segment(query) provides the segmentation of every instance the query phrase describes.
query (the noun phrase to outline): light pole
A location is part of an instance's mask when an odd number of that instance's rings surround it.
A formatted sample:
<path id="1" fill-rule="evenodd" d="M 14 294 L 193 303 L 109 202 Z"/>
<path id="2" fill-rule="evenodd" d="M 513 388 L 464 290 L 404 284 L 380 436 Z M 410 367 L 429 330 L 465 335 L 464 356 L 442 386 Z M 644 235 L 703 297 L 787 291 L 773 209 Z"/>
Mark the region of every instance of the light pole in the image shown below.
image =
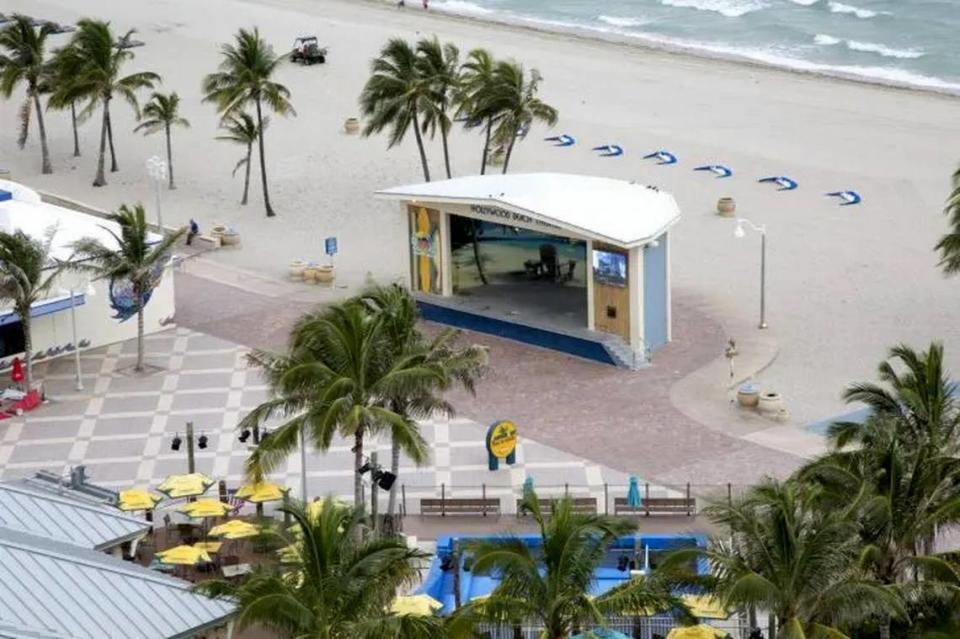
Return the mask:
<path id="1" fill-rule="evenodd" d="M 147 160 L 145 164 L 148 174 L 153 180 L 155 184 L 155 192 L 158 232 L 163 235 L 163 229 L 161 205 L 161 198 L 162 184 L 167 178 L 167 162 L 155 154 Z"/>
<path id="2" fill-rule="evenodd" d="M 760 315 L 760 320 L 758 328 L 765 330 L 768 326 L 765 319 L 765 273 L 766 251 L 766 229 L 765 225 L 757 225 L 748 219 L 739 217 L 734 231 L 734 235 L 737 239 L 741 239 L 745 236 L 744 223 L 761 235 L 761 266 Z"/>
<path id="3" fill-rule="evenodd" d="M 70 304 L 72 331 L 72 339 L 74 347 L 75 366 L 76 390 L 80 391 L 84 390 L 82 379 L 82 371 L 80 355 L 80 345 L 78 339 L 76 313 L 75 294 L 75 290 L 72 286 L 68 289 L 61 289 L 60 292 L 68 294 L 70 298 Z M 85 292 L 85 297 L 92 297 L 96 294 L 92 284 L 88 283 Z"/>

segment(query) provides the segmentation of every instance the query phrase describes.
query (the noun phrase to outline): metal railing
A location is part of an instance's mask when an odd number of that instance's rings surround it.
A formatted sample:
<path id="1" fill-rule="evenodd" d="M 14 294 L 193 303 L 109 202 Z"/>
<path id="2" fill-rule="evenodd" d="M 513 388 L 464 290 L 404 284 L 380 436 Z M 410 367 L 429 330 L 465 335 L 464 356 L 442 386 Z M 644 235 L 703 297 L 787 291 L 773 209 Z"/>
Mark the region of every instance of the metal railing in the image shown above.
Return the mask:
<path id="1" fill-rule="evenodd" d="M 671 629 L 680 625 L 676 619 L 666 616 L 655 617 L 610 617 L 606 619 L 607 628 L 621 633 L 633 639 L 652 639 L 667 637 Z M 536 623 L 526 622 L 519 626 L 519 635 L 514 626 L 507 624 L 481 624 L 478 629 L 480 636 L 490 639 L 515 639 L 519 637 L 526 639 L 540 639 L 543 627 Z M 746 639 L 750 630 L 745 620 L 736 615 L 726 620 L 711 620 L 710 625 L 718 630 L 725 632 L 734 639 Z"/>

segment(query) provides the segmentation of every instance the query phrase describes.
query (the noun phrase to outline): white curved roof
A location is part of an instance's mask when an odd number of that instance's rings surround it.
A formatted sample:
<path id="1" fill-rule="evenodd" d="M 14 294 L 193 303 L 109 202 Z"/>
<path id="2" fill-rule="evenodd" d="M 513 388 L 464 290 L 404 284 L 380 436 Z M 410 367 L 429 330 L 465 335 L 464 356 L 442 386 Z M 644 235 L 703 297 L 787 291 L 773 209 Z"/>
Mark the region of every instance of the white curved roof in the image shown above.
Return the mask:
<path id="1" fill-rule="evenodd" d="M 680 211 L 672 195 L 652 187 L 610 178 L 554 173 L 535 173 L 460 177 L 447 180 L 400 186 L 378 191 L 375 195 L 385 199 L 495 206 L 520 213 L 555 225 L 578 235 L 628 248 L 654 239 L 675 223 L 680 217 Z"/>

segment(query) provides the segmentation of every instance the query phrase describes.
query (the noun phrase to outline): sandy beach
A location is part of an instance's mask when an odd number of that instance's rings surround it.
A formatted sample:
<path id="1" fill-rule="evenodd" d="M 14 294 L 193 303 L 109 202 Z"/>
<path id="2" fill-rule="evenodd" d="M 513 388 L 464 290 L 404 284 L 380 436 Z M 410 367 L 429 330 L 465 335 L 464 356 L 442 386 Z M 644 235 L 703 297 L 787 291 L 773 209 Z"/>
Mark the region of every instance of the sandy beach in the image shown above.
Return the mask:
<path id="1" fill-rule="evenodd" d="M 117 31 L 136 28 L 145 42 L 130 70 L 154 70 L 164 77 L 163 91 L 179 91 L 191 128 L 173 133 L 178 190 L 162 193 L 166 223 L 230 223 L 244 236 L 242 249 L 218 251 L 210 259 L 280 279 L 290 258 L 321 258 L 323 237 L 338 235 L 340 280 L 352 291 L 369 276 L 384 282 L 405 277 L 405 222 L 393 204 L 372 199 L 374 189 L 422 180 L 412 139 L 387 152 L 384 138 L 364 139 L 343 134 L 343 119 L 357 114 L 357 100 L 371 59 L 388 38 L 437 35 L 466 51 L 479 45 L 543 72 L 542 97 L 560 110 L 560 121 L 553 133 L 571 133 L 581 142 L 563 150 L 540 141 L 546 131 L 538 127 L 517 147 L 511 169 L 516 172 L 551 171 L 602 175 L 658 185 L 674 194 L 685 216 L 674 232 L 672 271 L 676 291 L 694 300 L 734 337 L 756 330 L 759 302 L 759 237 L 733 238 L 733 222 L 712 213 L 718 196 L 735 196 L 739 213 L 768 229 L 768 320 L 780 354 L 758 381 L 783 393 L 798 424 L 843 412 L 839 395 L 846 382 L 870 378 L 885 349 L 900 341 L 919 347 L 942 338 L 953 370 L 960 370 L 960 329 L 955 320 L 960 282 L 940 275 L 932 248 L 946 224 L 940 210 L 958 159 L 954 142 L 960 138 L 960 99 L 819 77 L 442 16 L 415 7 L 340 0 L 207 0 L 201 7 L 186 0 L 84 0 L 9 0 L 4 8 L 66 23 L 87 16 L 111 20 Z M 241 148 L 215 140 L 218 118 L 212 106 L 201 102 L 200 79 L 218 64 L 218 46 L 242 26 L 256 26 L 278 50 L 287 50 L 297 35 L 314 32 L 331 51 L 325 66 L 284 66 L 278 79 L 290 88 L 298 118 L 273 118 L 266 141 L 276 219 L 265 219 L 257 181 L 251 185 L 251 205 L 239 207 L 242 178 L 230 178 Z M 154 189 L 143 168 L 146 158 L 161 151 L 162 137 L 133 134 L 133 113 L 121 102 L 113 107 L 120 172 L 108 175 L 109 187 L 92 189 L 99 129 L 95 118 L 81 127 L 82 158 L 72 158 L 69 114 L 48 112 L 47 122 L 55 174 L 41 177 L 39 144 L 35 135 L 22 152 L 15 145 L 18 100 L 0 102 L 0 163 L 26 184 L 106 208 L 139 200 L 152 207 Z M 480 135 L 456 131 L 450 143 L 456 175 L 478 172 Z M 639 158 L 655 149 L 668 149 L 680 158 L 679 164 L 664 168 Z M 855 189 L 865 198 L 860 206 L 841 207 L 824 192 Z M 785 174 L 801 183 L 796 191 L 780 192 L 756 179 Z M 723 181 L 691 168 L 716 161 L 734 168 L 734 176 Z M 589 148 L 615 142 L 627 149 L 621 158 L 597 158 Z M 433 172 L 442 173 L 439 141 L 428 148 Z"/>

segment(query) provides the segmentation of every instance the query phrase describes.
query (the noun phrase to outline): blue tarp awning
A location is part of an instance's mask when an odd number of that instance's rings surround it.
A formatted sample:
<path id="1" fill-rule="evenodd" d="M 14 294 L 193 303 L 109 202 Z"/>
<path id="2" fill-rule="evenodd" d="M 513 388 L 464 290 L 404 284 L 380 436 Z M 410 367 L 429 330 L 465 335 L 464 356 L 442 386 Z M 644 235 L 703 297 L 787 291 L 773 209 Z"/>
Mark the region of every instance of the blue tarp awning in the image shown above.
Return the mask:
<path id="1" fill-rule="evenodd" d="M 42 300 L 34 304 L 31 308 L 31 318 L 35 318 L 65 310 L 70 308 L 71 304 L 71 300 L 69 295 Z M 20 316 L 11 309 L 0 311 L 0 326 L 4 326 L 20 322 Z M 81 306 L 85 304 L 85 294 L 78 293 L 73 295 L 75 306 Z"/>

